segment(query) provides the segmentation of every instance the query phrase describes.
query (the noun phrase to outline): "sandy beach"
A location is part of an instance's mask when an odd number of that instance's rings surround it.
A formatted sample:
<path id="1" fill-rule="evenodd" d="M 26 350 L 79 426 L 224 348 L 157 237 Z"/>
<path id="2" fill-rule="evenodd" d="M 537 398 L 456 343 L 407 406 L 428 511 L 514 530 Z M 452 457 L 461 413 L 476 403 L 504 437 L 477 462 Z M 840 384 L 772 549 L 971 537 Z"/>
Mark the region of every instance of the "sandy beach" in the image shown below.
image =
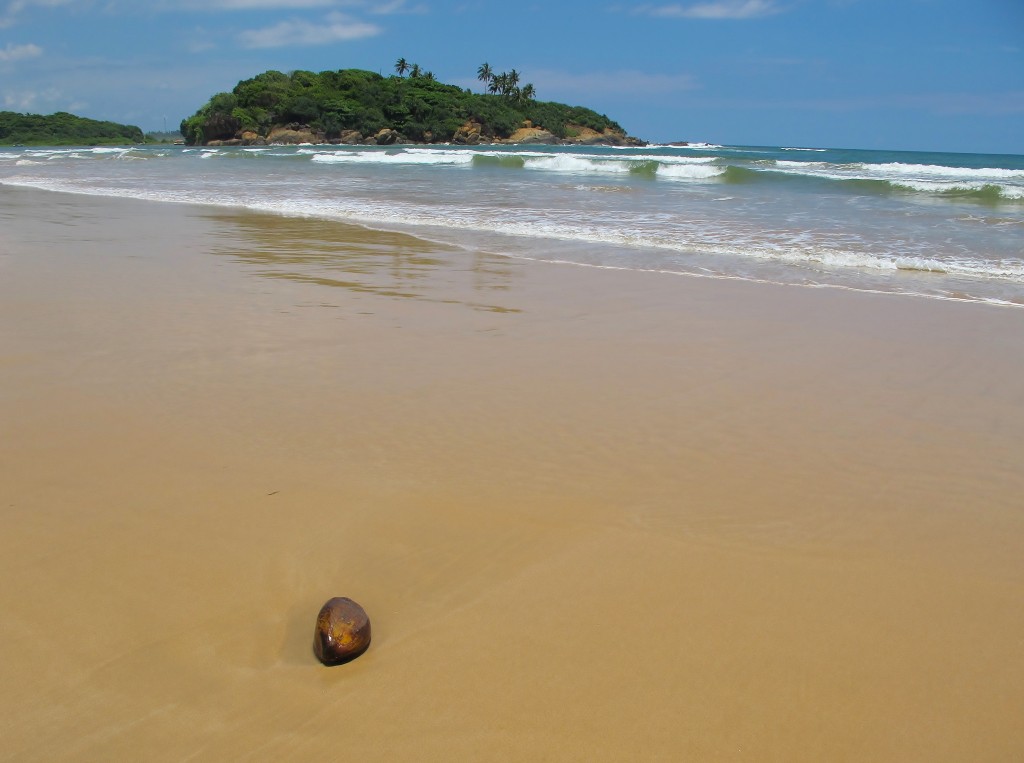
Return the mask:
<path id="1" fill-rule="evenodd" d="M 925 299 L 519 261 L 325 221 L 0 187 L 0 635 L 0 758 L 11 760 L 500 760 L 1010 761 L 1024 752 L 1024 310 Z M 333 596 L 351 596 L 370 613 L 374 639 L 368 653 L 348 665 L 326 669 L 312 656 L 313 627 L 319 606 Z"/>

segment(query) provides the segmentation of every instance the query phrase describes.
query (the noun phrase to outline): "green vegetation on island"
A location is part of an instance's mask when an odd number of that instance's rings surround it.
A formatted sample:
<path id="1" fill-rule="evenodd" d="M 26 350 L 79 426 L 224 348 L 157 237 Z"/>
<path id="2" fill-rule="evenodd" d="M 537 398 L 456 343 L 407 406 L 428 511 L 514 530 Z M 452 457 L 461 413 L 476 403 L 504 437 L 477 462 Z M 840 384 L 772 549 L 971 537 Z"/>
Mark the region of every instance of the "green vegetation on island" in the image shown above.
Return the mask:
<path id="1" fill-rule="evenodd" d="M 144 135 L 139 127 L 79 117 L 66 112 L 58 112 L 47 116 L 2 111 L 0 115 L 0 145 L 50 146 L 77 145 L 82 146 L 134 144 L 144 142 Z"/>
<path id="2" fill-rule="evenodd" d="M 636 144 L 615 121 L 588 108 L 536 100 L 533 84 L 520 85 L 518 72 L 496 73 L 485 63 L 476 72 L 488 93 L 479 93 L 437 81 L 432 73 L 399 58 L 392 76 L 356 69 L 320 72 L 296 71 L 286 74 L 271 70 L 238 83 L 232 91 L 216 94 L 192 116 L 182 120 L 180 131 L 188 145 L 248 145 L 268 143 L 414 143 L 561 142 Z"/>

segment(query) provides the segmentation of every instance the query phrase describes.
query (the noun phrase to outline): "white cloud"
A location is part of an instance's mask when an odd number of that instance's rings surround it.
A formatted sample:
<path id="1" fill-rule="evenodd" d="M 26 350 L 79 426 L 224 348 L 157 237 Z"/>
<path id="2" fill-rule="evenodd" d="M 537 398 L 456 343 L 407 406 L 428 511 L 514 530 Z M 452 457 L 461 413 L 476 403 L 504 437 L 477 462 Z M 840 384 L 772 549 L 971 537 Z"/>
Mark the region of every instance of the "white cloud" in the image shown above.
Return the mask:
<path id="1" fill-rule="evenodd" d="M 72 105 L 60 90 L 53 88 L 46 88 L 39 90 L 29 89 L 5 93 L 4 98 L 4 104 L 5 108 L 24 113 L 47 113 L 62 110 L 70 111 Z"/>
<path id="2" fill-rule="evenodd" d="M 185 49 L 189 52 L 195 54 L 217 49 L 217 45 L 213 42 L 208 40 L 201 40 L 198 39 L 187 42 L 185 45 Z"/>
<path id="3" fill-rule="evenodd" d="M 218 11 L 251 10 L 296 10 L 337 6 L 341 4 L 336 0 L 181 0 L 176 2 L 164 4 L 167 10 L 195 10 Z"/>
<path id="4" fill-rule="evenodd" d="M 15 45 L 10 43 L 3 48 L 0 48 L 0 62 L 10 62 L 32 58 L 42 55 L 43 51 L 39 46 L 32 44 Z"/>
<path id="5" fill-rule="evenodd" d="M 409 7 L 406 0 L 388 0 L 381 2 L 371 2 L 371 0 L 161 0 L 157 8 L 164 11 L 209 11 L 214 12 L 227 11 L 266 10 L 302 10 L 320 8 L 356 8 L 375 15 L 388 15 L 402 13 L 420 13 L 426 9 L 423 5 Z"/>
<path id="6" fill-rule="evenodd" d="M 378 15 L 413 14 L 420 14 L 425 13 L 429 10 L 425 4 L 420 4 L 410 7 L 405 0 L 391 0 L 390 2 L 380 3 L 366 3 L 366 11 Z"/>
<path id="7" fill-rule="evenodd" d="M 661 6 L 641 6 L 636 12 L 661 17 L 707 19 L 722 19 L 739 20 L 773 15 L 783 11 L 774 0 L 714 0 L 708 2 L 685 5 L 679 3 Z"/>
<path id="8" fill-rule="evenodd" d="M 0 28 L 4 28 L 9 27 L 17 23 L 19 15 L 33 6 L 52 7 L 67 5 L 75 0 L 10 0 L 0 6 Z"/>
<path id="9" fill-rule="evenodd" d="M 524 74 L 523 80 L 531 80 L 538 89 L 540 98 L 544 100 L 548 99 L 547 92 L 556 92 L 565 97 L 576 97 L 585 94 L 605 94 L 609 93 L 643 95 L 684 91 L 696 89 L 700 86 L 695 77 L 689 74 L 669 74 L 651 73 L 629 70 L 602 72 L 572 73 L 546 70 L 534 71 L 529 77 Z"/>
<path id="10" fill-rule="evenodd" d="M 382 31 L 379 26 L 358 21 L 340 13 L 330 13 L 322 23 L 311 21 L 295 19 L 280 22 L 269 27 L 244 31 L 238 35 L 239 42 L 246 48 L 273 48 L 277 47 L 321 45 L 337 42 L 360 39 L 377 35 Z"/>
<path id="11" fill-rule="evenodd" d="M 752 113 L 763 110 L 778 109 L 844 114 L 851 113 L 878 113 L 890 115 L 910 111 L 918 111 L 937 116 L 1004 116 L 1014 114 L 1024 114 L 1024 90 L 986 93 L 962 92 L 907 93 L 829 98 L 804 98 L 789 100 L 755 98 L 749 99 L 710 97 L 692 102 L 692 108 L 723 108 Z"/>
<path id="12" fill-rule="evenodd" d="M 105 0 L 100 6 L 106 13 L 122 13 L 128 11 L 178 12 L 295 11 L 318 9 L 359 9 L 365 13 L 376 15 L 427 13 L 427 6 L 422 3 L 410 5 L 408 0 L 152 0 L 141 9 L 139 3 L 126 0 Z M 5 0 L 0 0 L 0 28 L 10 27 L 19 21 L 21 16 L 32 8 L 72 6 L 72 10 L 80 12 L 97 6 L 93 0 Z"/>
<path id="13" fill-rule="evenodd" d="M 6 13 L 13 14 L 19 13 L 32 6 L 51 7 L 55 7 L 70 4 L 76 0 L 10 0 L 6 5 Z"/>

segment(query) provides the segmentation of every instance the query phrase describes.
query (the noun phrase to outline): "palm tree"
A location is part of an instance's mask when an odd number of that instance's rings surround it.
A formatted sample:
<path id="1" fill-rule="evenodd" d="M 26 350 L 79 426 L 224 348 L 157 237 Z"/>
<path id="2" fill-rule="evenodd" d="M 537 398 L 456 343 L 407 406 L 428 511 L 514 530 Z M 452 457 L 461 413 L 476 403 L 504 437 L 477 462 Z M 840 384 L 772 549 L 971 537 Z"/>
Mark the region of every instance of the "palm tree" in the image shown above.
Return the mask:
<path id="1" fill-rule="evenodd" d="M 477 77 L 479 81 L 489 85 L 494 75 L 493 71 L 489 64 L 485 62 L 477 69 Z"/>
<path id="2" fill-rule="evenodd" d="M 520 91 L 521 98 L 525 101 L 533 100 L 536 94 L 535 89 L 532 83 L 528 83 L 522 87 Z"/>
<path id="3" fill-rule="evenodd" d="M 520 78 L 520 74 L 514 69 L 513 69 L 507 74 L 508 88 L 510 92 L 515 89 L 519 82 Z"/>
<path id="4" fill-rule="evenodd" d="M 421 72 L 420 66 L 417 64 L 412 64 L 410 71 L 410 78 L 417 78 L 420 76 Z"/>
<path id="5" fill-rule="evenodd" d="M 435 81 L 436 79 L 434 74 L 432 71 L 428 71 L 422 76 L 426 79 L 431 81 Z"/>
<path id="6" fill-rule="evenodd" d="M 403 56 L 397 60 L 394 67 L 399 76 L 403 76 L 409 69 L 409 64 Z"/>

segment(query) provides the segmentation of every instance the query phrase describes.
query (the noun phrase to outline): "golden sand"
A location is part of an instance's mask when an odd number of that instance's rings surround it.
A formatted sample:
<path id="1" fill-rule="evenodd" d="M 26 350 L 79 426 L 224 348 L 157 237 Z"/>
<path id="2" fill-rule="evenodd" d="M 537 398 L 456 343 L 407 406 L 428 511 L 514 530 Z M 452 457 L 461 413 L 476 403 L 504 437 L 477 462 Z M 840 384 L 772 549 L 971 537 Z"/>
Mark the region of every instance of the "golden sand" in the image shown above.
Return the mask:
<path id="1" fill-rule="evenodd" d="M 1009 761 L 1024 749 L 1024 311 L 905 298 L 517 262 L 332 223 L 6 189 L 0 189 L 0 635 L 0 758 L 16 760 L 648 760 Z M 371 649 L 349 665 L 325 669 L 311 653 L 316 612 L 332 596 L 349 596 L 367 608 L 374 628 Z"/>

